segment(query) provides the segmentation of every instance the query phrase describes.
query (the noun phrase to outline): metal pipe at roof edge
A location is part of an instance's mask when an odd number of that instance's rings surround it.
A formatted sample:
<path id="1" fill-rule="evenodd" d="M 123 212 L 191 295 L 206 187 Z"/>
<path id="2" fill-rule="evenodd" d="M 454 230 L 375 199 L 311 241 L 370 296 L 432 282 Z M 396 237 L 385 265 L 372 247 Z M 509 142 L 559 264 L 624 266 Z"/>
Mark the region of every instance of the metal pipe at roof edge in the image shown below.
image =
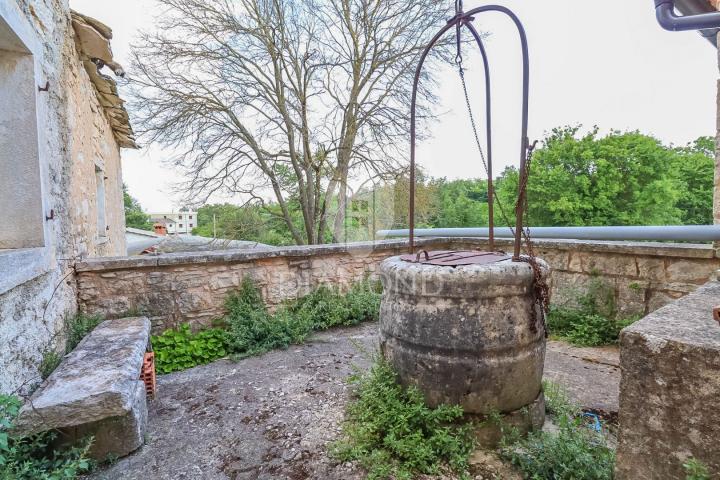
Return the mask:
<path id="1" fill-rule="evenodd" d="M 714 11 L 707 11 L 703 8 L 696 1 L 690 0 L 678 0 L 678 3 L 682 5 L 681 9 L 690 14 L 679 16 L 675 14 L 675 0 L 654 0 L 656 11 L 657 22 L 665 29 L 671 31 L 685 31 L 715 29 L 720 28 L 720 12 Z M 706 13 L 694 13 L 704 11 Z M 708 9 L 711 6 L 707 4 Z"/>
<path id="2" fill-rule="evenodd" d="M 584 227 L 530 227 L 530 234 L 532 238 L 580 240 L 604 240 L 627 241 L 633 240 L 646 241 L 715 241 L 720 240 L 720 225 L 683 225 L 679 226 L 606 226 Z M 455 228 L 415 229 L 414 233 L 416 237 L 489 237 L 489 227 L 480 228 Z M 397 229 L 395 230 L 381 230 L 376 233 L 380 237 L 408 237 L 409 229 Z M 495 238 L 514 238 L 511 228 L 495 226 L 494 231 Z"/>

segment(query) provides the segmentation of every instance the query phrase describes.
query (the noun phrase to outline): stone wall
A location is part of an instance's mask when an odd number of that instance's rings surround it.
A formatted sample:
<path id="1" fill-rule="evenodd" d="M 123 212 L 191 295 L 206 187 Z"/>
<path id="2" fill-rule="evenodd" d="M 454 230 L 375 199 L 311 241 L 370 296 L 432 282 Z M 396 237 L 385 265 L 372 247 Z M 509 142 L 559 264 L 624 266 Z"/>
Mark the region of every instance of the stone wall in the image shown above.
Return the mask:
<path id="1" fill-rule="evenodd" d="M 717 420 L 717 407 L 720 396 L 720 326 L 713 318 L 713 307 L 717 305 L 720 297 L 720 282 L 711 281 L 693 293 L 652 313 L 624 330 L 621 335 L 620 353 L 622 374 L 620 386 L 619 431 L 616 472 L 617 480 L 684 480 L 686 476 L 682 465 L 692 457 L 709 467 L 710 479 L 720 478 L 720 424 Z"/>
<path id="2" fill-rule="evenodd" d="M 0 250 L 0 393 L 25 393 L 40 381 L 37 368 L 47 347 L 62 347 L 62 327 L 64 317 L 77 311 L 77 301 L 73 267 L 76 261 L 91 255 L 124 255 L 124 217 L 121 194 L 120 159 L 117 145 L 108 131 L 106 114 L 100 106 L 76 50 L 67 0 L 19 0 L 10 2 L 0 1 L 0 26 L 5 27 L 5 35 L 16 35 L 32 57 L 34 79 L 29 80 L 37 114 L 37 159 L 41 180 L 42 212 L 25 212 L 41 218 L 42 240 L 35 248 Z M 104 162 L 106 171 L 106 207 L 108 222 L 112 229 L 104 243 L 98 243 L 95 204 L 95 162 Z M 3 132 L 4 141 L 12 141 L 14 132 Z M 47 84 L 47 91 L 37 90 Z"/>
<path id="3" fill-rule="evenodd" d="M 237 288 L 245 274 L 253 277 L 261 287 L 266 300 L 271 306 L 305 292 L 321 283 L 345 286 L 374 271 L 382 259 L 405 251 L 405 241 L 284 248 L 266 251 L 236 251 L 99 259 L 89 259 L 76 265 L 79 302 L 81 310 L 113 318 L 137 313 L 150 316 L 155 332 L 189 322 L 195 326 L 208 325 L 223 314 L 223 302 L 228 294 Z M 720 262 L 711 246 L 685 244 L 565 241 L 536 241 L 535 252 L 552 266 L 551 285 L 554 303 L 570 304 L 594 283 L 601 282 L 611 293 L 621 314 L 628 315 L 648 313 L 692 291 L 707 280 L 713 271 L 720 268 Z M 429 249 L 487 249 L 487 242 L 481 239 L 422 239 L 420 244 Z M 511 250 L 511 242 L 499 240 L 498 248 Z"/>

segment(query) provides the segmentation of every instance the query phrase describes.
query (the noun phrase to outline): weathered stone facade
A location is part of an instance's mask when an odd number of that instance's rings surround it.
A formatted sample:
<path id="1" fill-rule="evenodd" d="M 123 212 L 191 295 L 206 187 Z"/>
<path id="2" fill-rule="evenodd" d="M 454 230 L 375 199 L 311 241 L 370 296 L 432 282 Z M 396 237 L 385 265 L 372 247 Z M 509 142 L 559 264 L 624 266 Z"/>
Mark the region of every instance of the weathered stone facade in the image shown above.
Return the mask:
<path id="1" fill-rule="evenodd" d="M 26 216 L 39 219 L 41 235 L 31 248 L 0 250 L 0 393 L 26 391 L 39 381 L 37 369 L 45 349 L 62 341 L 59 334 L 65 316 L 76 312 L 77 304 L 73 267 L 76 261 L 89 256 L 125 254 L 124 223 L 119 146 L 112 129 L 107 110 L 101 105 L 95 88 L 82 64 L 83 54 L 77 51 L 68 0 L 20 0 L 0 3 L 0 57 L 20 56 L 28 60 L 32 72 L 27 84 L 31 87 L 29 101 L 35 101 L 37 148 L 32 160 L 38 168 L 39 211 L 24 211 Z M 0 121 L 1 143 L 14 141 L 13 118 L 4 114 Z M 99 226 L 98 206 L 104 204 L 106 226 Z M 97 202 L 98 181 L 104 181 L 104 202 Z M 12 86 L 7 77 L 0 87 Z M 3 155 L 0 162 L 13 161 Z M 17 52 L 2 49 L 17 47 Z"/>
<path id="2" fill-rule="evenodd" d="M 227 295 L 237 288 L 245 275 L 250 275 L 258 282 L 268 303 L 274 305 L 303 293 L 321 283 L 346 286 L 368 274 L 373 274 L 381 260 L 404 251 L 406 243 L 402 241 L 284 248 L 275 250 L 250 252 L 234 251 L 85 260 L 76 266 L 81 310 L 115 318 L 131 313 L 141 313 L 150 317 L 156 332 L 186 322 L 195 326 L 208 325 L 223 314 L 223 305 Z M 668 244 L 618 242 L 538 241 L 535 248 L 537 255 L 547 261 L 552 269 L 551 282 L 554 303 L 570 303 L 594 281 L 602 281 L 613 292 L 618 310 L 625 315 L 648 313 L 690 292 L 707 281 L 713 271 L 720 268 L 720 260 L 710 245 Z M 487 241 L 480 239 L 423 239 L 419 243 L 429 249 L 487 249 Z M 497 248 L 511 249 L 510 242 L 500 241 Z"/>

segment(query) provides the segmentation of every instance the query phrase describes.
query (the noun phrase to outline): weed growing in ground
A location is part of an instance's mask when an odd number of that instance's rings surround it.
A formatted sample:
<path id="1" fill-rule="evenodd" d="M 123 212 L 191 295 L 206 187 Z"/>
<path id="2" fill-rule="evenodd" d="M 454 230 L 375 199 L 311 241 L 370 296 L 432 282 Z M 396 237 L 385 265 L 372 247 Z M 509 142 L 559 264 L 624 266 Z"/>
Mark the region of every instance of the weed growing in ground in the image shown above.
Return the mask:
<path id="1" fill-rule="evenodd" d="M 285 348 L 292 344 L 302 343 L 312 332 L 338 326 L 355 325 L 365 321 L 378 319 L 381 294 L 379 283 L 366 280 L 355 284 L 345 293 L 323 285 L 303 297 L 283 303 L 274 313 L 268 310 L 263 300 L 260 290 L 250 277 L 246 277 L 237 291 L 228 296 L 225 306 L 227 312 L 221 323 L 223 328 L 215 328 L 193 333 L 186 324 L 177 330 L 169 330 L 152 339 L 158 372 L 167 373 L 207 363 L 227 355 L 242 358 L 261 354 L 274 349 Z"/>
<path id="2" fill-rule="evenodd" d="M 66 337 L 66 353 L 71 352 L 80 342 L 84 338 L 98 325 L 103 321 L 101 317 L 97 315 L 87 315 L 80 313 L 67 319 L 65 323 Z"/>
<path id="3" fill-rule="evenodd" d="M 458 406 L 443 406 L 433 409 L 426 406 L 422 395 L 416 387 L 404 388 L 398 384 L 394 370 L 384 360 L 377 360 L 369 371 L 350 377 L 356 388 L 354 401 L 347 407 L 346 420 L 343 426 L 344 438 L 332 446 L 332 454 L 341 461 L 356 461 L 368 471 L 367 479 L 412 479 L 418 474 L 438 474 L 444 469 L 452 470 L 463 475 L 467 473 L 469 456 L 474 447 L 471 425 L 462 425 L 463 409 Z"/>
<path id="4" fill-rule="evenodd" d="M 63 328 L 59 334 L 65 335 L 65 349 L 61 352 L 51 344 L 42 354 L 42 359 L 38 369 L 41 377 L 44 381 L 58 367 L 62 360 L 63 356 L 69 353 L 79 344 L 81 340 L 95 328 L 98 324 L 102 322 L 102 318 L 98 316 L 89 316 L 78 312 L 76 315 L 65 318 Z"/>
<path id="5" fill-rule="evenodd" d="M 92 464 L 88 458 L 88 453 L 91 443 L 91 439 L 81 442 L 78 446 L 59 450 L 55 450 L 51 446 L 57 434 L 52 432 L 29 436 L 18 436 L 10 434 L 21 405 L 20 400 L 14 396 L 0 395 L 0 478 L 11 480 L 74 480 L 81 474 L 90 470 Z"/>
<path id="6" fill-rule="evenodd" d="M 43 352 L 41 361 L 38 367 L 38 369 L 41 379 L 44 380 L 48 378 L 59 365 L 62 360 L 62 356 L 55 350 L 51 347 Z"/>
<path id="7" fill-rule="evenodd" d="M 205 364 L 228 355 L 228 338 L 225 330 L 217 328 L 203 330 L 196 333 L 192 332 L 189 325 L 183 324 L 178 330 L 168 330 L 157 336 L 152 336 L 152 343 L 155 354 L 155 360 L 156 368 L 159 373 L 168 373 L 181 370 L 199 365 Z"/>
<path id="8" fill-rule="evenodd" d="M 321 286 L 301 298 L 286 302 L 273 313 L 269 312 L 264 303 L 259 289 L 250 278 L 246 277 L 243 281 L 239 290 L 228 298 L 226 304 L 227 314 L 224 320 L 228 327 L 230 348 L 239 357 L 253 356 L 277 348 L 286 348 L 290 345 L 303 342 L 312 331 L 323 330 L 338 326 L 355 325 L 368 320 L 376 320 L 379 314 L 380 292 L 377 284 L 368 280 L 354 284 L 346 294 L 326 286 Z"/>
<path id="9" fill-rule="evenodd" d="M 587 293 L 578 297 L 577 307 L 569 307 L 553 305 L 548 313 L 547 321 L 549 330 L 553 337 L 560 338 L 578 346 L 598 346 L 616 344 L 621 330 L 635 321 L 638 317 L 624 318 L 619 318 L 616 309 L 612 290 L 599 279 L 593 279 L 589 285 Z"/>
<path id="10" fill-rule="evenodd" d="M 707 466 L 698 460 L 694 458 L 689 458 L 683 465 L 686 475 L 686 480 L 710 480 L 710 475 Z"/>
<path id="11" fill-rule="evenodd" d="M 516 466 L 527 479 L 580 480 L 609 480 L 613 478 L 615 455 L 613 450 L 608 447 L 605 437 L 587 426 L 583 421 L 578 407 L 570 402 L 567 395 L 561 387 L 550 383 L 544 383 L 548 413 L 552 414 L 559 431 L 555 433 L 540 431 L 532 432 L 524 439 L 512 434 L 504 438 L 501 447 L 502 456 Z"/>

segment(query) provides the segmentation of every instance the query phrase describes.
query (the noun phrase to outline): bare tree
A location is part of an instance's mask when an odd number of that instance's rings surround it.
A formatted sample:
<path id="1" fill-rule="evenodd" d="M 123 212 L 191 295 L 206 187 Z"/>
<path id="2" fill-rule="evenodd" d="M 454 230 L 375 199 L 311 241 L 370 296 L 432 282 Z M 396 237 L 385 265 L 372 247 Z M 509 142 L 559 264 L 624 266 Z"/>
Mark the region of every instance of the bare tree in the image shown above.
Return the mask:
<path id="1" fill-rule="evenodd" d="M 408 140 L 410 95 L 414 70 L 421 50 L 449 13 L 444 1 L 427 0 L 158 0 L 164 11 L 154 31 L 143 33 L 133 51 L 133 110 L 139 120 L 141 140 L 160 143 L 180 153 L 171 161 L 183 171 L 187 180 L 183 186 L 187 201 L 202 202 L 215 192 L 229 193 L 263 205 L 269 195 L 279 205 L 279 211 L 297 243 L 322 243 L 325 231 L 332 227 L 335 239 L 341 238 L 348 183 L 357 177 L 378 176 L 398 170 L 405 160 Z M 428 119 L 436 99 L 429 91 L 434 82 L 431 65 L 423 74 L 419 119 Z M 294 213 L 293 205 L 299 205 L 301 220 Z M 334 225 L 330 225 L 332 212 L 336 210 Z"/>

